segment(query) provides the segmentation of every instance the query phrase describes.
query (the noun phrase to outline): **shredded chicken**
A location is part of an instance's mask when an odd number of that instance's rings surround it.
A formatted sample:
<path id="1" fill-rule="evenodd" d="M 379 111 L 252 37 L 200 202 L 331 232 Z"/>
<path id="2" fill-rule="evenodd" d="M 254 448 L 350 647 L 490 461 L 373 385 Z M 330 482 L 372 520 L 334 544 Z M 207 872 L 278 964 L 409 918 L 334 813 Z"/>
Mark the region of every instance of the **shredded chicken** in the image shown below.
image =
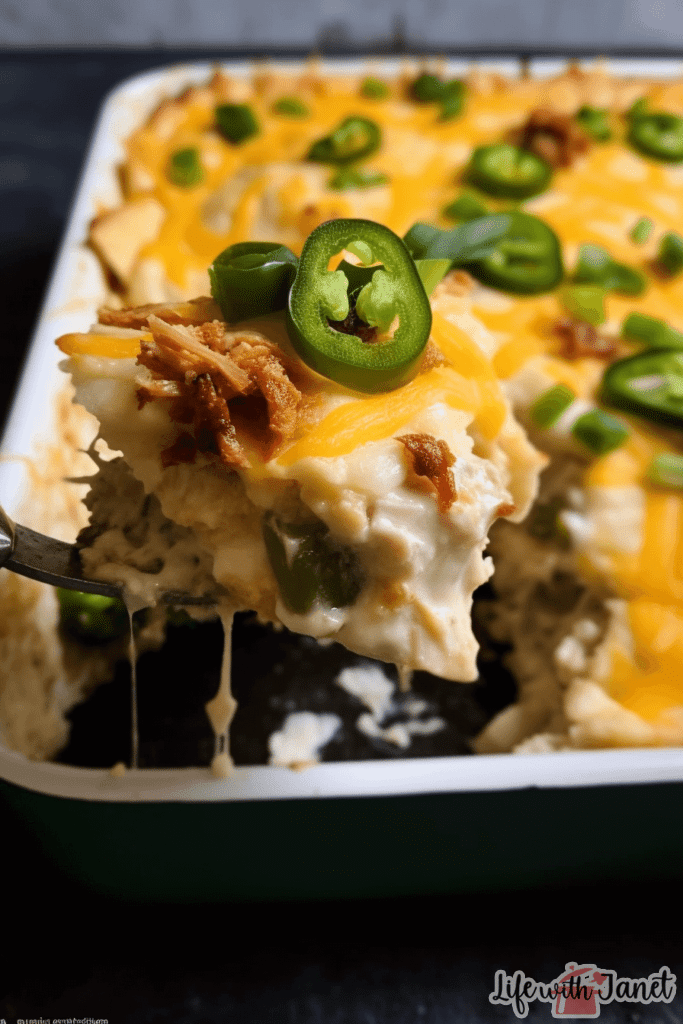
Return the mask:
<path id="1" fill-rule="evenodd" d="M 228 332 L 224 323 L 216 320 L 205 320 L 191 324 L 170 324 L 145 307 L 139 310 L 124 311 L 132 324 L 136 314 L 141 326 L 148 326 L 153 340 L 142 340 L 138 364 L 146 368 L 152 376 L 139 379 L 137 393 L 140 408 L 150 401 L 167 400 L 170 417 L 177 423 L 191 425 L 194 430 L 181 432 L 174 442 L 162 452 L 163 466 L 193 461 L 198 452 L 215 454 L 225 466 L 247 468 L 249 463 L 230 414 L 229 401 L 260 394 L 265 401 L 269 429 L 278 442 L 293 434 L 302 397 L 292 381 L 284 358 L 277 347 L 257 332 L 245 331 Z M 183 303 L 176 307 L 155 307 L 176 316 L 188 315 L 184 309 L 192 303 Z"/>
<path id="2" fill-rule="evenodd" d="M 527 121 L 513 136 L 513 140 L 516 144 L 540 157 L 555 168 L 571 166 L 577 157 L 586 152 L 590 145 L 590 140 L 571 116 L 544 108 L 538 108 L 531 112 Z"/>
<path id="3" fill-rule="evenodd" d="M 587 357 L 609 360 L 617 353 L 618 347 L 615 340 L 601 335 L 593 325 L 581 320 L 570 318 L 565 318 L 555 325 L 554 332 L 559 335 L 562 344 L 560 353 L 563 358 L 571 360 Z"/>
<path id="4" fill-rule="evenodd" d="M 428 434 L 408 434 L 397 438 L 406 448 L 412 471 L 417 476 L 425 479 L 436 494 L 439 511 L 446 512 L 457 498 L 453 475 L 450 468 L 456 461 L 446 442 Z"/>
<path id="5" fill-rule="evenodd" d="M 104 307 L 98 311 L 98 319 L 101 324 L 136 329 L 147 329 L 149 316 L 154 315 L 167 323 L 187 326 L 220 319 L 220 309 L 212 298 L 203 297 L 194 300 L 174 303 L 158 303 L 117 310 Z"/>

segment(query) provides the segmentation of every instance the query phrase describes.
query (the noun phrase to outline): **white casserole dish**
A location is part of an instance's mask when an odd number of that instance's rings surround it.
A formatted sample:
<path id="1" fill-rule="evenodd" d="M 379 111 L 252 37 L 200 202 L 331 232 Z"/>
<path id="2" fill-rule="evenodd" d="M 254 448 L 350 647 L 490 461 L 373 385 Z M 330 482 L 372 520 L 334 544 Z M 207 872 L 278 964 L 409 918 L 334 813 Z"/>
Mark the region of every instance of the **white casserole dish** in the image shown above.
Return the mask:
<path id="1" fill-rule="evenodd" d="M 141 769 L 116 778 L 106 770 L 76 768 L 32 761 L 0 744 L 0 775 L 9 785 L 3 789 L 19 812 L 29 797 L 23 791 L 75 801 L 117 804 L 143 803 L 226 804 L 294 800 L 314 805 L 319 797 L 340 798 L 347 807 L 356 802 L 346 798 L 371 798 L 375 808 L 381 803 L 377 798 L 441 794 L 454 797 L 453 812 L 459 818 L 465 805 L 471 826 L 475 805 L 465 795 L 529 789 L 558 789 L 683 782 L 683 749 L 608 750 L 528 755 L 502 755 L 320 764 L 299 772 L 273 767 L 237 768 L 230 779 L 218 780 L 206 769 Z M 107 98 L 98 121 L 58 259 L 3 438 L 2 452 L 13 455 L 30 455 L 37 444 L 49 438 L 53 429 L 52 397 L 63 380 L 57 367 L 62 357 L 53 343 L 56 337 L 69 331 L 86 331 L 105 295 L 105 284 L 97 257 L 84 245 L 90 220 L 102 207 L 114 205 L 119 195 L 115 169 L 123 154 L 122 142 L 165 95 L 174 94 L 187 84 L 204 82 L 213 68 L 207 62 L 160 69 L 132 78 L 118 86 Z M 455 853 L 451 881 L 438 883 L 436 888 L 464 888 L 496 885 L 496 878 L 514 882 L 507 871 L 498 871 L 503 858 L 515 862 L 515 853 L 504 844 L 486 869 L 481 867 L 481 844 L 475 844 L 464 857 Z M 21 504 L 24 481 L 20 463 L 0 463 L 0 501 L 11 516 Z M 613 73 L 665 77 L 681 72 L 677 61 L 612 61 Z M 532 63 L 531 72 L 543 76 L 559 72 L 563 62 L 545 60 Z M 562 828 L 557 834 L 557 866 L 572 861 Z M 356 60 L 322 64 L 322 70 L 357 72 L 361 66 Z M 409 874 L 397 885 L 400 891 L 419 891 L 425 887 Z M 225 67 L 233 75 L 249 75 L 254 68 L 244 61 Z M 54 817 L 51 810 L 37 830 L 54 836 Z M 638 804 L 642 796 L 652 807 L 651 785 L 632 790 Z M 492 65 L 503 73 L 517 73 L 517 62 L 509 60 Z M 118 889 L 115 881 L 91 865 L 102 886 Z M 525 802 L 530 823 L 546 813 Z M 552 856 L 537 868 L 544 877 L 552 876 Z M 679 787 L 656 787 L 659 794 L 679 794 Z M 454 75 L 465 70 L 465 62 L 452 62 L 450 69 Z M 610 864 L 609 844 L 596 863 Z M 525 884 L 534 878 L 525 869 L 516 881 Z M 643 869 L 642 836 L 635 862 Z M 342 883 L 339 892 L 359 891 L 353 884 Z M 551 807 L 555 798 L 549 792 L 542 806 Z M 481 803 L 482 821 L 491 816 Z M 526 839 L 518 850 L 521 865 Z M 269 828 L 265 806 L 262 827 Z M 40 813 L 33 804 L 33 822 Z M 229 885 L 224 895 L 236 895 Z M 316 822 L 313 808 L 308 821 Z M 651 831 L 653 845 L 660 841 Z"/>

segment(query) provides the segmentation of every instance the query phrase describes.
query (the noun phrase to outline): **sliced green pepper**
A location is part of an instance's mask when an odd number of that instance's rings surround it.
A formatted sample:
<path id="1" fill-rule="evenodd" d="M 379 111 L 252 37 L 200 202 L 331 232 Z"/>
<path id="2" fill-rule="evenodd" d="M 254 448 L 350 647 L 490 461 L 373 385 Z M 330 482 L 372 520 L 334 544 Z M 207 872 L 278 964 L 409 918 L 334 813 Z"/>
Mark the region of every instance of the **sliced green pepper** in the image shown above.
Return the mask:
<path id="1" fill-rule="evenodd" d="M 587 283 L 599 285 L 607 290 L 611 290 L 630 295 L 639 295 L 645 290 L 647 282 L 643 274 L 633 268 L 615 261 L 611 254 L 600 246 L 590 243 L 580 245 L 577 264 L 574 275 L 574 280 L 578 283 Z"/>
<path id="2" fill-rule="evenodd" d="M 365 158 L 378 149 L 382 140 L 381 130 L 375 122 L 363 117 L 351 116 L 345 119 L 328 135 L 316 141 L 311 147 L 306 158 L 311 161 L 341 165 Z"/>
<path id="3" fill-rule="evenodd" d="M 405 384 L 415 373 L 431 330 L 431 307 L 417 270 L 403 241 L 387 227 L 367 220 L 339 219 L 321 224 L 309 237 L 304 245 L 295 279 L 290 292 L 287 327 L 293 345 L 303 360 L 317 372 L 348 387 L 365 392 L 388 391 Z M 348 280 L 341 269 L 328 274 L 327 267 L 331 257 L 359 241 L 369 246 L 375 261 L 381 261 L 383 267 L 373 268 L 371 280 L 354 296 Z M 386 328 L 390 313 L 390 324 L 397 316 L 400 322 L 392 337 L 382 340 L 361 340 L 368 327 Z M 359 302 L 368 322 L 345 323 L 350 314 L 357 315 L 349 299 Z"/>
<path id="4" fill-rule="evenodd" d="M 683 238 L 677 233 L 672 231 L 665 234 L 660 241 L 657 257 L 657 265 L 667 276 L 674 276 L 683 270 Z"/>
<path id="5" fill-rule="evenodd" d="M 105 643 L 118 638 L 129 630 L 129 614 L 121 599 L 58 588 L 57 593 L 60 609 L 60 625 L 67 632 L 81 640 L 94 644 Z"/>
<path id="6" fill-rule="evenodd" d="M 534 294 L 551 290 L 559 283 L 563 275 L 563 268 L 560 244 L 554 232 L 544 221 L 520 211 L 514 211 L 503 215 L 509 221 L 506 233 L 494 246 L 491 252 L 482 258 L 476 259 L 468 265 L 469 271 L 483 283 L 505 291 L 521 294 Z M 471 221 L 467 226 L 477 225 L 478 221 Z"/>
<path id="7" fill-rule="evenodd" d="M 343 166 L 329 179 L 328 187 L 337 190 L 345 190 L 376 187 L 389 183 L 389 177 L 384 173 L 359 167 Z"/>
<path id="8" fill-rule="evenodd" d="M 604 288 L 598 285 L 586 284 L 578 284 L 566 288 L 561 291 L 560 298 L 563 306 L 574 319 L 586 322 L 596 327 L 603 323 L 606 319 L 604 306 L 605 294 Z"/>
<path id="9" fill-rule="evenodd" d="M 219 305 L 227 323 L 234 323 L 285 308 L 290 287 L 294 278 L 298 262 L 296 255 L 286 247 L 277 243 L 265 242 L 245 242 L 232 245 L 219 254 L 209 269 L 212 296 Z"/>
<path id="10" fill-rule="evenodd" d="M 626 339 L 640 342 L 652 348 L 661 349 L 665 348 L 683 350 L 683 334 L 670 326 L 663 320 L 640 313 L 635 312 L 628 315 L 622 324 L 621 335 Z"/>
<path id="11" fill-rule="evenodd" d="M 411 89 L 412 97 L 419 102 L 426 103 L 438 103 L 442 106 L 439 120 L 444 121 L 458 116 L 462 109 L 465 93 L 465 87 L 463 82 L 457 79 L 445 81 L 434 75 L 426 73 L 419 76 L 413 83 Z"/>
<path id="12" fill-rule="evenodd" d="M 284 603 L 296 614 L 307 614 L 317 599 L 328 608 L 342 608 L 354 603 L 362 589 L 363 579 L 357 557 L 351 549 L 334 544 L 324 524 L 320 523 L 299 525 L 283 523 L 274 516 L 269 514 L 263 521 L 263 535 L 267 553 Z"/>
<path id="13" fill-rule="evenodd" d="M 647 100 L 641 100 L 631 108 L 628 116 L 630 123 L 628 141 L 640 152 L 661 161 L 670 162 L 683 162 L 683 118 L 674 114 L 661 111 L 655 112 L 647 111 Z"/>
<path id="14" fill-rule="evenodd" d="M 633 414 L 683 429 L 683 353 L 672 349 L 652 349 L 613 363 L 606 372 L 603 379 L 603 398 L 610 404 Z"/>
<path id="15" fill-rule="evenodd" d="M 577 122 L 584 130 L 589 135 L 596 141 L 601 142 L 606 142 L 610 140 L 612 136 L 612 132 L 609 123 L 609 112 L 605 109 L 596 108 L 585 105 L 578 112 L 576 116 Z"/>
<path id="16" fill-rule="evenodd" d="M 489 195 L 513 199 L 524 199 L 538 194 L 548 188 L 552 175 L 552 169 L 549 164 L 533 153 L 509 143 L 501 143 L 480 147 L 474 150 L 468 167 L 465 173 L 467 181 Z"/>
<path id="17" fill-rule="evenodd" d="M 455 200 L 444 208 L 442 212 L 444 216 L 455 221 L 465 221 L 477 219 L 487 215 L 488 211 L 482 202 L 475 196 L 471 193 L 464 192 Z"/>
<path id="18" fill-rule="evenodd" d="M 648 469 L 648 478 L 651 482 L 663 487 L 679 490 L 683 489 L 683 456 L 673 453 L 664 452 L 654 457 Z"/>
<path id="19" fill-rule="evenodd" d="M 519 211 L 512 211 L 465 222 L 448 231 L 418 222 L 406 234 L 405 241 L 414 258 L 451 259 L 453 266 L 465 267 L 482 282 L 509 292 L 524 294 L 533 294 L 550 290 L 558 284 L 564 273 L 559 242 L 553 231 L 540 219 Z"/>

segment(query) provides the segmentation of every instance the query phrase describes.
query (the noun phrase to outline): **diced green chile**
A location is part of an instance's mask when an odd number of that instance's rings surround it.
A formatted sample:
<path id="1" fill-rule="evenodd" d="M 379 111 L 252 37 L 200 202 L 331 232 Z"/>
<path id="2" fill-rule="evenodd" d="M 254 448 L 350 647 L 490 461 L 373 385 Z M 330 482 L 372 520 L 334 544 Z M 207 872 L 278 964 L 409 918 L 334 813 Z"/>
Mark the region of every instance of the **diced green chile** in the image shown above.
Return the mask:
<path id="1" fill-rule="evenodd" d="M 411 93 L 413 99 L 423 103 L 439 103 L 441 107 L 439 120 L 448 120 L 459 115 L 463 106 L 465 91 L 464 83 L 457 79 L 445 81 L 434 75 L 426 73 L 419 76 L 412 84 Z"/>
<path id="2" fill-rule="evenodd" d="M 592 243 L 587 243 L 580 246 L 577 264 L 573 277 L 577 283 L 589 283 L 599 285 L 607 290 L 611 290 L 630 295 L 639 295 L 645 290 L 647 282 L 643 274 L 633 268 L 615 261 L 611 254 L 601 247 Z"/>
<path id="3" fill-rule="evenodd" d="M 424 73 L 416 78 L 411 87 L 411 93 L 414 99 L 420 102 L 428 103 L 440 101 L 443 91 L 445 82 L 437 76 L 432 74 Z"/>
<path id="4" fill-rule="evenodd" d="M 317 599 L 328 608 L 340 608 L 354 604 L 362 588 L 363 579 L 357 557 L 351 549 L 337 545 L 332 540 L 324 524 L 301 525 L 285 524 L 272 515 L 263 520 L 263 535 L 267 553 L 282 599 L 289 609 L 298 614 L 307 614 Z"/>
<path id="5" fill-rule="evenodd" d="M 588 411 L 577 418 L 572 426 L 571 431 L 575 438 L 579 441 L 593 454 L 599 456 L 605 455 L 621 446 L 629 436 L 628 430 L 622 422 L 604 411 L 596 408 Z"/>
<path id="6" fill-rule="evenodd" d="M 605 289 L 599 285 L 587 284 L 577 284 L 561 289 L 560 299 L 564 307 L 572 317 L 590 324 L 597 327 L 606 320 L 604 304 L 605 296 Z"/>
<path id="7" fill-rule="evenodd" d="M 129 619 L 128 612 L 122 600 L 115 598 L 58 588 L 57 593 L 60 610 L 60 625 L 65 631 L 83 641 L 95 644 L 108 642 L 123 636 L 129 629 Z"/>
<path id="8" fill-rule="evenodd" d="M 380 147 L 382 139 L 381 129 L 375 122 L 363 117 L 351 116 L 342 121 L 330 134 L 316 141 L 311 147 L 306 159 L 317 162 L 342 165 L 366 158 Z"/>
<path id="9" fill-rule="evenodd" d="M 683 334 L 670 326 L 665 321 L 640 313 L 635 312 L 628 315 L 622 325 L 621 333 L 623 337 L 629 340 L 640 342 L 652 348 L 666 348 L 683 350 Z"/>
<path id="10" fill-rule="evenodd" d="M 628 139 L 632 146 L 645 155 L 666 162 L 683 162 L 683 118 L 674 114 L 662 111 L 654 112 L 648 111 L 646 101 L 641 101 L 640 104 L 635 104 L 628 115 L 630 123 Z"/>
<path id="11" fill-rule="evenodd" d="M 386 174 L 360 167 L 342 166 L 330 179 L 328 183 L 329 187 L 336 190 L 344 190 L 377 187 L 388 183 L 390 179 Z"/>
<path id="12" fill-rule="evenodd" d="M 679 273 L 683 270 L 683 238 L 675 232 L 669 232 L 664 235 L 660 241 L 657 257 L 657 266 L 668 275 L 673 276 Z"/>
<path id="13" fill-rule="evenodd" d="M 296 97 L 289 96 L 285 96 L 274 102 L 272 108 L 273 112 L 280 115 L 296 118 L 304 118 L 309 116 L 310 112 L 309 107 Z"/>
<path id="14" fill-rule="evenodd" d="M 678 454 L 665 452 L 655 456 L 648 469 L 648 477 L 651 482 L 663 487 L 668 487 L 679 490 L 683 489 L 683 456 Z"/>
<path id="15" fill-rule="evenodd" d="M 234 323 L 285 308 L 290 288 L 295 275 L 298 262 L 296 255 L 286 247 L 277 243 L 265 242 L 245 242 L 231 245 L 219 255 L 209 269 L 212 296 L 220 307 L 226 322 Z"/>
<path id="16" fill-rule="evenodd" d="M 596 141 L 601 142 L 606 142 L 610 140 L 612 136 L 612 132 L 609 123 L 609 114 L 607 110 L 584 105 L 578 112 L 576 116 L 577 122 L 584 130 L 589 135 Z"/>
<path id="17" fill-rule="evenodd" d="M 509 143 L 502 143 L 475 148 L 465 173 L 467 181 L 489 195 L 513 199 L 524 199 L 538 194 L 547 188 L 553 175 L 551 166 L 533 153 Z"/>
<path id="18" fill-rule="evenodd" d="M 683 429 L 683 352 L 672 349 L 652 349 L 613 363 L 607 370 L 603 378 L 602 395 L 607 403 L 631 413 L 667 425 Z"/>
<path id="19" fill-rule="evenodd" d="M 403 241 L 385 226 L 362 219 L 338 219 L 321 224 L 306 240 L 289 298 L 287 329 L 294 348 L 307 364 L 323 375 L 353 389 L 372 393 L 391 390 L 405 384 L 415 374 L 431 328 L 431 308 L 417 269 Z M 343 271 L 327 272 L 328 261 L 336 254 L 358 240 L 370 246 L 375 260 L 382 262 L 382 267 L 366 268 L 372 272 L 371 282 L 363 287 L 372 291 L 376 274 L 381 273 L 373 300 L 366 291 L 364 302 L 365 309 L 386 308 L 389 293 L 394 317 L 398 316 L 399 324 L 392 338 L 366 344 L 357 334 L 348 334 L 334 329 L 329 321 L 342 321 L 350 311 L 349 295 L 353 296 L 353 290 Z M 346 311 L 337 306 L 340 296 L 338 281 L 344 279 L 346 292 Z"/>
<path id="20" fill-rule="evenodd" d="M 376 99 L 384 99 L 389 96 L 390 90 L 386 82 L 373 76 L 367 76 L 361 84 L 360 92 L 365 98 Z"/>
<path id="21" fill-rule="evenodd" d="M 178 150 L 171 154 L 166 171 L 168 179 L 178 187 L 189 188 L 201 183 L 205 176 L 198 149 L 194 146 Z"/>
<path id="22" fill-rule="evenodd" d="M 550 290 L 558 284 L 564 274 L 559 241 L 553 231 L 540 219 L 518 210 L 467 221 L 447 231 L 419 222 L 408 231 L 404 239 L 414 258 L 452 259 L 452 266 L 465 267 L 483 283 L 502 290 L 520 294 L 534 294 Z"/>
<path id="23" fill-rule="evenodd" d="M 251 108 L 245 104 L 222 104 L 217 107 L 215 111 L 216 120 L 219 131 L 227 140 L 234 144 L 239 144 L 256 135 L 260 129 L 259 124 Z"/>
<path id="24" fill-rule="evenodd" d="M 635 244 L 644 244 L 649 238 L 654 227 L 653 222 L 649 217 L 640 217 L 629 232 L 630 237 Z"/>
<path id="25" fill-rule="evenodd" d="M 530 417 L 533 423 L 542 428 L 549 428 L 555 424 L 574 401 L 576 396 L 570 388 L 563 384 L 559 384 L 550 388 L 537 399 L 530 409 Z"/>

